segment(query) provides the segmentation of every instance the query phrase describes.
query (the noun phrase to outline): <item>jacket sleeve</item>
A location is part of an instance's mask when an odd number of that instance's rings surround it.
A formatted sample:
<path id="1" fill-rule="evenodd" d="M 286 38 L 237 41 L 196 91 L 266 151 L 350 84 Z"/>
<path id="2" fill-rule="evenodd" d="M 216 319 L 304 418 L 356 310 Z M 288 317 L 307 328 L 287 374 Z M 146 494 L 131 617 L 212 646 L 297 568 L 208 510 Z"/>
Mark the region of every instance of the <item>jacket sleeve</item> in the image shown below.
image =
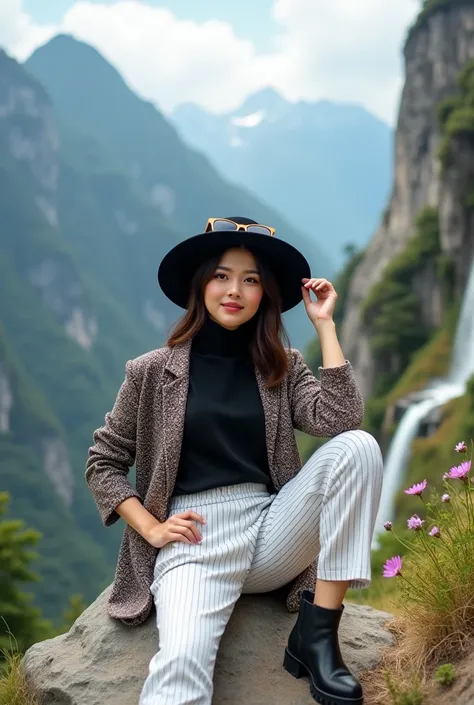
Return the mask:
<path id="1" fill-rule="evenodd" d="M 125 378 L 118 392 L 112 410 L 105 415 L 105 424 L 93 433 L 94 445 L 89 448 L 85 475 L 86 481 L 92 493 L 104 525 L 109 526 L 115 523 L 121 516 L 114 510 L 121 502 L 130 497 L 135 496 L 140 499 L 139 494 L 129 481 L 127 475 L 135 461 L 138 400 L 138 391 L 133 379 L 132 361 L 127 361 L 125 368 Z"/>
<path id="2" fill-rule="evenodd" d="M 348 360 L 342 365 L 330 368 L 319 367 L 320 382 L 314 375 L 305 362 L 301 353 L 297 350 L 292 349 L 293 365 L 290 377 L 291 413 L 294 428 L 313 436 L 323 436 L 332 437 L 342 432 L 360 427 L 363 421 L 364 413 L 364 403 L 354 375 L 352 366 Z"/>

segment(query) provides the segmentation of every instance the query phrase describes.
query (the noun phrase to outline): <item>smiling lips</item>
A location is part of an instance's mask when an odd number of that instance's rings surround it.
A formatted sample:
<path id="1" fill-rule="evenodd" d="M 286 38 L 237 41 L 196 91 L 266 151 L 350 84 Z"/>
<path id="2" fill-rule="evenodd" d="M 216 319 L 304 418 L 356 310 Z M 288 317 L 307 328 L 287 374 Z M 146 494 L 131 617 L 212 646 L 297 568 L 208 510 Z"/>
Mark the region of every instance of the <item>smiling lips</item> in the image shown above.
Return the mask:
<path id="1" fill-rule="evenodd" d="M 243 308 L 244 307 L 237 303 L 232 302 L 229 302 L 222 304 L 225 309 L 230 312 L 237 312 L 243 309 Z"/>

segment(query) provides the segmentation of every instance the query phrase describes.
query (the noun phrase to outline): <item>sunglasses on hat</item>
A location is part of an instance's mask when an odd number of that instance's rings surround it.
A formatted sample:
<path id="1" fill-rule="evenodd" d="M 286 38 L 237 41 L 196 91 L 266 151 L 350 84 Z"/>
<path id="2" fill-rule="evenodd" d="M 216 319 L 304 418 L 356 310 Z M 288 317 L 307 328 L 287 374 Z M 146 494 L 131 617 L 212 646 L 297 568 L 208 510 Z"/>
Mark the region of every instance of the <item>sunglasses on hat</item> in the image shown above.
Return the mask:
<path id="1" fill-rule="evenodd" d="M 214 231 L 235 231 L 242 230 L 260 234 L 274 236 L 276 229 L 269 226 L 251 223 L 252 224 L 241 224 L 225 218 L 209 218 L 206 227 L 205 232 Z"/>

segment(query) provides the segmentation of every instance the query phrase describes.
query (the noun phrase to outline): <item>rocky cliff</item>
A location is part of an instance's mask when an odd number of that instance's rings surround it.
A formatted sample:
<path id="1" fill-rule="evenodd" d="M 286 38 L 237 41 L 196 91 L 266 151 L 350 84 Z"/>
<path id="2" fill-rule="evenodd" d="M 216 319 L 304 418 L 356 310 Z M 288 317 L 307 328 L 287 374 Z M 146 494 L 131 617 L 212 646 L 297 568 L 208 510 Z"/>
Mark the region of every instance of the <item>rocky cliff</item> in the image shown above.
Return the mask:
<path id="1" fill-rule="evenodd" d="M 446 139 L 439 118 L 439 106 L 451 96 L 459 93 L 459 73 L 474 57 L 474 1 L 454 0 L 444 2 L 428 2 L 408 37 L 405 48 L 406 81 L 403 91 L 395 140 L 395 163 L 392 193 L 381 224 L 366 250 L 352 277 L 341 332 L 343 347 L 355 370 L 365 396 L 385 393 L 389 387 L 376 389 L 380 376 L 388 376 L 391 384 L 402 372 L 411 353 L 427 340 L 430 332 L 439 326 L 449 301 L 446 295 L 446 278 L 451 280 L 453 298 L 464 290 L 474 250 L 472 215 L 469 193 L 472 188 L 474 156 L 469 116 L 464 115 L 463 129 L 451 129 L 450 157 L 442 168 L 440 149 Z M 428 214 L 437 219 L 436 243 L 414 248 L 412 240 L 422 240 Z M 410 325 L 415 330 L 420 327 L 419 340 L 413 333 L 405 358 L 399 354 L 397 331 Z M 411 248 L 418 251 L 418 262 L 405 281 L 407 250 Z M 387 317 L 393 318 L 390 335 L 381 336 L 381 328 L 387 328 Z M 403 314 L 396 320 L 398 304 L 403 298 Z M 390 301 L 391 308 L 381 313 L 384 298 Z M 392 287 L 390 297 L 384 287 L 390 278 Z M 385 316 L 383 324 L 373 313 Z M 421 228 L 417 220 L 421 213 L 423 222 Z"/>

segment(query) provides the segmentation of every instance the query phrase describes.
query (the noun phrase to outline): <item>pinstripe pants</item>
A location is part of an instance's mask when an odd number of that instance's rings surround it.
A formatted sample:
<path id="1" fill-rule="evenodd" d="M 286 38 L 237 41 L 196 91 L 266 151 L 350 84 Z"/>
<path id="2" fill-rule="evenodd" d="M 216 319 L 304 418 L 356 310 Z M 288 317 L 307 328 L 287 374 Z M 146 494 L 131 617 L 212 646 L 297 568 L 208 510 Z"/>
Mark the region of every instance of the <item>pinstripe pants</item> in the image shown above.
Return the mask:
<path id="1" fill-rule="evenodd" d="M 283 486 L 277 494 L 270 494 L 264 484 L 244 483 L 172 498 L 168 515 L 191 509 L 201 514 L 206 521 L 205 525 L 198 525 L 203 538 L 201 545 L 178 542 L 166 544 L 158 553 L 151 591 L 154 597 L 159 635 L 159 650 L 150 662 L 149 671 L 138 705 L 211 705 L 214 667 L 220 640 L 240 594 L 271 591 L 288 583 L 318 557 L 318 579 L 349 582 L 352 588 L 364 588 L 370 583 L 370 553 L 372 536 L 382 486 L 382 457 L 377 441 L 366 432 L 354 430 L 333 437 L 314 453 L 297 475 Z"/>

